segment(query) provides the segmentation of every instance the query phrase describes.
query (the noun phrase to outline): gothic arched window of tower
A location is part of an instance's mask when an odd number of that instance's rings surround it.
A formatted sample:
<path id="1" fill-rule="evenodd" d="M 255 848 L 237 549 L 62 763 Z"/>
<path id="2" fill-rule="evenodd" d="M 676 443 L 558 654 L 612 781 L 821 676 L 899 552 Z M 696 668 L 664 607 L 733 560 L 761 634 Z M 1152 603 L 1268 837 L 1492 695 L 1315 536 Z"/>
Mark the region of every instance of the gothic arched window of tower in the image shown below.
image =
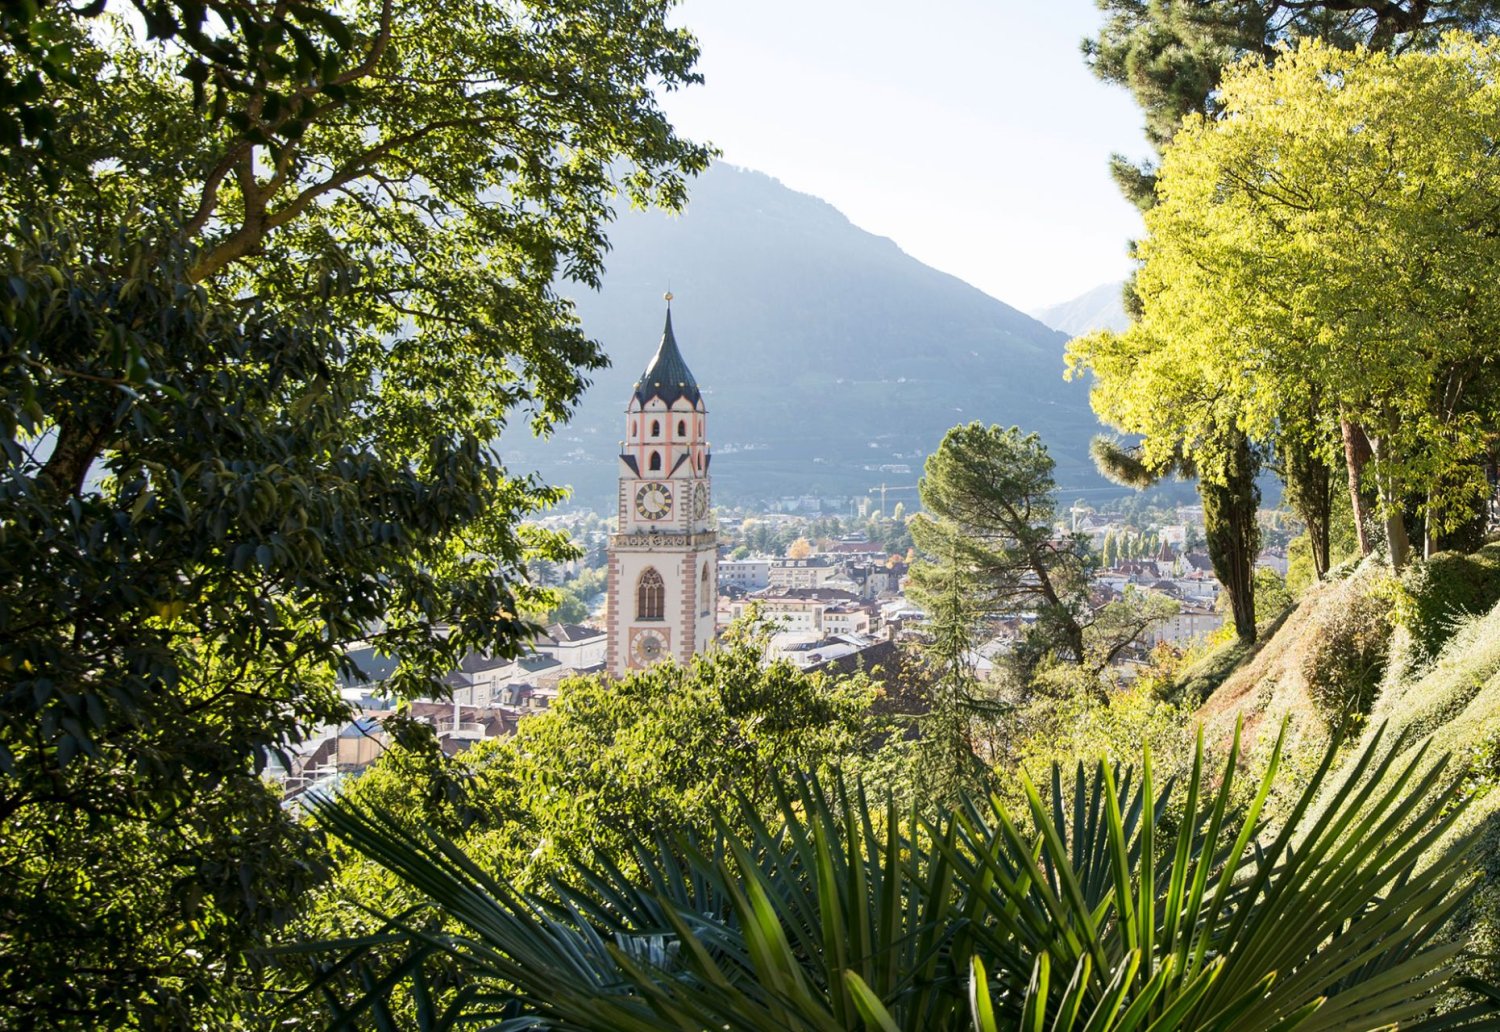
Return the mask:
<path id="1" fill-rule="evenodd" d="M 641 575 L 637 591 L 637 620 L 664 620 L 665 598 L 665 585 L 661 576 L 654 567 L 648 567 Z"/>

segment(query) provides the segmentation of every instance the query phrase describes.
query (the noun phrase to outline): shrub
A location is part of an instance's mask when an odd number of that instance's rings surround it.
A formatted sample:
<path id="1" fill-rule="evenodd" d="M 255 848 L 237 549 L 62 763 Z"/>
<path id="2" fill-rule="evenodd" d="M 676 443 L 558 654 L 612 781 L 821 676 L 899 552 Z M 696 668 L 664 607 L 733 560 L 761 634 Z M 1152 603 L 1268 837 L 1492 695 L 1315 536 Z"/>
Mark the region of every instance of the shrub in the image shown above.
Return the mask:
<path id="1" fill-rule="evenodd" d="M 1309 694 L 1322 716 L 1334 730 L 1346 728 L 1369 713 L 1384 671 L 1388 647 L 1393 630 L 1391 588 L 1388 578 L 1368 565 L 1336 587 L 1337 595 L 1313 611 L 1303 635 L 1302 671 Z"/>
<path id="2" fill-rule="evenodd" d="M 1185 773 L 1191 764 L 1194 746 L 1189 716 L 1183 709 L 1157 698 L 1147 676 L 1128 686 L 1111 692 L 1106 702 L 1093 694 L 1079 693 L 1060 698 L 1037 700 L 1016 719 L 1010 745 L 1010 754 L 996 772 L 1000 794 L 1008 800 L 1022 801 L 1019 774 L 1023 773 L 1040 783 L 1045 781 L 1053 764 L 1071 772 L 1080 762 L 1088 766 L 1101 759 L 1110 764 L 1129 764 L 1138 758 L 1142 742 L 1152 749 L 1153 762 L 1164 778 Z"/>
<path id="3" fill-rule="evenodd" d="M 1500 602 L 1500 542 L 1495 542 L 1471 554 L 1449 552 L 1439 553 L 1427 561 L 1412 564 L 1401 576 L 1399 602 L 1396 608 L 1397 620 L 1410 634 L 1413 658 L 1419 661 L 1431 660 L 1454 634 L 1463 617 L 1485 613 Z"/>

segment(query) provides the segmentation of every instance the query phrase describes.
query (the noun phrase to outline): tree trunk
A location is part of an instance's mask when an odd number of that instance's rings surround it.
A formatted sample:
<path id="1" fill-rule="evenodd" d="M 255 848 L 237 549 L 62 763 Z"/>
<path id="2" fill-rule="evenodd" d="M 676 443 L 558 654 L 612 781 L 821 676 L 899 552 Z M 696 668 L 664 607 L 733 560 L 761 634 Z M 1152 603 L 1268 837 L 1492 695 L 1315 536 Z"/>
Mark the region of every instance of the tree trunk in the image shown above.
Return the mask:
<path id="1" fill-rule="evenodd" d="M 1330 539 L 1333 481 L 1333 474 L 1327 463 L 1304 442 L 1290 437 L 1281 444 L 1283 476 L 1288 504 L 1306 526 L 1316 575 L 1320 581 L 1326 576 L 1330 565 Z"/>
<path id="2" fill-rule="evenodd" d="M 1405 523 L 1404 515 L 1399 508 L 1387 508 L 1385 523 L 1393 570 L 1399 574 L 1408 562 L 1410 553 L 1410 542 Z"/>
<path id="3" fill-rule="evenodd" d="M 1198 486 L 1205 512 L 1205 534 L 1215 573 L 1229 598 L 1238 638 L 1245 643 L 1253 643 L 1257 636 L 1254 599 L 1254 565 L 1259 548 L 1259 530 L 1256 519 L 1260 493 L 1255 482 L 1259 464 L 1246 436 L 1236 429 L 1225 434 L 1222 454 L 1211 456 L 1203 466 Z"/>
<path id="4" fill-rule="evenodd" d="M 1410 554 L 1410 542 L 1403 509 L 1403 499 L 1398 493 L 1389 473 L 1382 473 L 1378 478 L 1381 507 L 1384 513 L 1384 522 L 1392 569 L 1399 574 L 1408 563 Z M 1384 420 L 1388 434 L 1369 437 L 1372 456 L 1386 469 L 1391 461 L 1391 441 L 1397 425 L 1397 416 L 1387 410 Z"/>
<path id="5" fill-rule="evenodd" d="M 1362 426 L 1353 422 L 1345 415 L 1340 420 L 1345 456 L 1349 490 L 1357 540 L 1362 557 L 1369 555 L 1373 547 L 1369 534 L 1369 507 L 1367 487 L 1364 483 L 1364 471 L 1372 454 L 1370 442 Z"/>
<path id="6" fill-rule="evenodd" d="M 112 421 L 102 419 L 93 423 L 76 416 L 65 416 L 58 425 L 54 447 L 42 468 L 38 479 L 40 488 L 49 499 L 58 503 L 81 492 L 90 470 L 100 454 L 104 443 L 114 428 Z"/>

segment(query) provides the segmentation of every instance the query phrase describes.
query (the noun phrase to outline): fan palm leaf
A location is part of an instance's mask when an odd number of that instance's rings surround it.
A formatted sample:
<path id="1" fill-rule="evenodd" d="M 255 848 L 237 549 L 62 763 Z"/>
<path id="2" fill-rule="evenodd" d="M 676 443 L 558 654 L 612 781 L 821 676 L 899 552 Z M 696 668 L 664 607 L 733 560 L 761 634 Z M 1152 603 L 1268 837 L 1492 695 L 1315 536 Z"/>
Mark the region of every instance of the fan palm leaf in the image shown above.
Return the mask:
<path id="1" fill-rule="evenodd" d="M 1383 1027 L 1496 1027 L 1494 998 L 1439 1018 L 1431 1015 L 1462 945 L 1444 940 L 1441 927 L 1469 890 L 1462 876 L 1462 849 L 1431 855 L 1462 809 L 1439 761 L 1376 734 L 1312 821 L 1320 781 L 1334 766 L 1334 745 L 1279 827 L 1266 826 L 1265 807 L 1281 765 L 1280 741 L 1254 790 L 1237 794 L 1238 737 L 1216 779 L 1206 772 L 1202 742 L 1182 786 L 1156 785 L 1149 751 L 1138 769 L 1053 770 L 1047 795 L 1022 775 L 1026 807 L 1014 814 L 996 798 L 964 798 L 952 813 L 934 821 L 870 799 L 862 789 L 795 775 L 784 779 L 770 820 L 744 800 L 708 841 L 667 840 L 636 847 L 630 874 L 603 856 L 542 895 L 519 894 L 439 835 L 406 828 L 387 814 L 334 800 L 315 810 L 323 826 L 421 890 L 447 919 L 442 932 L 421 931 L 395 919 L 379 941 L 403 935 L 412 951 L 403 964 L 363 985 L 335 1013 L 335 1024 L 379 1023 L 393 984 L 420 980 L 424 960 L 440 954 L 466 974 L 465 994 L 437 1006 L 423 987 L 410 1021 L 423 1028 L 448 1027 L 465 1016 L 496 1024 L 523 1010 L 541 1028 L 597 1030 L 704 1029 L 915 1032 L 950 1029 L 1100 1030 L 1356 1030 Z"/>

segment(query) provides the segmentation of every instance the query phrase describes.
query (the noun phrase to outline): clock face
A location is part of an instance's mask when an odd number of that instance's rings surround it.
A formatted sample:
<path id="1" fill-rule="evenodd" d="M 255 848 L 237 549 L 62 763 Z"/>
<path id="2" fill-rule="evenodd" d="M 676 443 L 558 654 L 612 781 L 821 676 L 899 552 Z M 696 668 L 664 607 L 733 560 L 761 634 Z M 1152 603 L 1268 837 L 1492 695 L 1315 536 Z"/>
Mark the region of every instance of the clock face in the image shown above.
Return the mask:
<path id="1" fill-rule="evenodd" d="M 695 486 L 693 497 L 693 509 L 695 518 L 702 519 L 708 514 L 708 490 L 706 484 L 700 483 Z"/>
<path id="2" fill-rule="evenodd" d="M 637 491 L 635 504 L 638 515 L 649 520 L 660 520 L 670 512 L 672 504 L 672 495 L 670 489 L 666 484 L 645 484 Z"/>
<path id="3" fill-rule="evenodd" d="M 637 631 L 633 637 L 631 645 L 632 654 L 638 666 L 646 666 L 654 663 L 663 658 L 666 652 L 666 645 L 662 638 L 656 633 L 652 631 Z"/>

